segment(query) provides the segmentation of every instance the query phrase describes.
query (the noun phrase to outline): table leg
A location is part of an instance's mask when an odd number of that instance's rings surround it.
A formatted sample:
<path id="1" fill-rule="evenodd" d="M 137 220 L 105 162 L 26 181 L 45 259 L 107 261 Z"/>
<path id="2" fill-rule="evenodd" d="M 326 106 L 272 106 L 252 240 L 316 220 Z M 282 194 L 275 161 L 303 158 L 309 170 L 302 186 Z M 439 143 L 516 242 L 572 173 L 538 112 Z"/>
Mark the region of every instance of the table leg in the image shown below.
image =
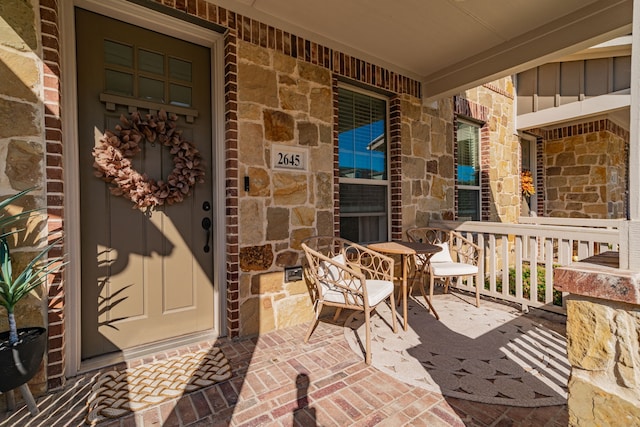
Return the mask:
<path id="1" fill-rule="evenodd" d="M 431 311 L 436 319 L 439 320 L 439 316 L 436 311 L 432 304 L 431 299 L 425 291 L 425 286 L 424 279 L 426 276 L 426 271 L 428 268 L 429 263 L 428 263 L 430 256 L 425 259 L 423 264 L 419 272 L 418 272 L 416 264 L 416 269 L 415 273 L 412 277 L 412 289 L 415 282 L 419 277 L 421 279 L 421 283 L 419 283 L 420 291 L 428 306 Z"/>
<path id="2" fill-rule="evenodd" d="M 436 311 L 432 304 L 431 299 L 426 293 L 424 290 L 424 286 L 421 286 L 421 290 L 422 294 L 430 309 L 437 321 L 438 319 L 439 321 L 439 316 Z"/>
<path id="3" fill-rule="evenodd" d="M 402 290 L 403 308 L 404 330 L 407 331 L 408 327 L 407 307 L 408 305 L 407 298 L 408 300 L 407 289 L 407 275 L 408 265 L 407 267 L 408 259 L 408 255 L 402 255 Z"/>

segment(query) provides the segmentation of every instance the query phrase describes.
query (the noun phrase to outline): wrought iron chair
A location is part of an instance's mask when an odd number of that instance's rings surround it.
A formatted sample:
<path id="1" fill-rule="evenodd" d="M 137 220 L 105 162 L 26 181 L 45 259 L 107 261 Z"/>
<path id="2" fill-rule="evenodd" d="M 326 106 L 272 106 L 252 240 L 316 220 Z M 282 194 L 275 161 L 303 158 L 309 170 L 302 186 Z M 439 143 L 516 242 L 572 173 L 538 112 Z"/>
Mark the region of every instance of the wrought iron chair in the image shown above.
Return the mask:
<path id="1" fill-rule="evenodd" d="M 315 317 L 308 329 L 304 342 L 308 341 L 318 323 L 320 314 L 324 305 L 338 308 L 333 319 L 337 321 L 342 309 L 358 310 L 364 313 L 366 333 L 365 363 L 371 364 L 370 314 L 382 303 L 389 298 L 392 313 L 393 331 L 397 334 L 397 324 L 395 308 L 393 274 L 395 261 L 391 258 L 344 239 L 332 236 L 314 236 L 303 240 L 302 245 L 307 262 L 305 272 L 312 285 Z"/>
<path id="2" fill-rule="evenodd" d="M 474 276 L 476 306 L 480 306 L 480 287 L 481 287 L 479 263 L 482 258 L 482 248 L 456 231 L 439 228 L 420 227 L 407 230 L 409 240 L 434 244 L 442 247 L 442 251 L 435 254 L 428 259 L 416 255 L 415 261 L 417 273 L 424 277 L 425 272 L 429 277 L 429 298 L 433 300 L 434 285 L 437 278 L 443 281 L 445 294 L 452 283 L 452 278 L 456 278 L 456 285 L 463 277 Z"/>

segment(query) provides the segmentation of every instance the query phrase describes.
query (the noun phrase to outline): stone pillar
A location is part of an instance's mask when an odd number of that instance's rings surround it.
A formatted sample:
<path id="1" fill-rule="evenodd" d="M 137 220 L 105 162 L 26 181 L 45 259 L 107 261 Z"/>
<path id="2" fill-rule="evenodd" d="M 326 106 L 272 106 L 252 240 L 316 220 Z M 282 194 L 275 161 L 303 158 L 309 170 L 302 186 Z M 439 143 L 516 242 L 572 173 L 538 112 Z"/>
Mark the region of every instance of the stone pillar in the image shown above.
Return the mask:
<path id="1" fill-rule="evenodd" d="M 569 266 L 556 269 L 554 276 L 555 289 L 571 293 L 567 300 L 567 335 L 568 357 L 572 369 L 568 387 L 569 426 L 640 426 L 640 273 L 618 269 L 618 253 L 608 252 Z"/>

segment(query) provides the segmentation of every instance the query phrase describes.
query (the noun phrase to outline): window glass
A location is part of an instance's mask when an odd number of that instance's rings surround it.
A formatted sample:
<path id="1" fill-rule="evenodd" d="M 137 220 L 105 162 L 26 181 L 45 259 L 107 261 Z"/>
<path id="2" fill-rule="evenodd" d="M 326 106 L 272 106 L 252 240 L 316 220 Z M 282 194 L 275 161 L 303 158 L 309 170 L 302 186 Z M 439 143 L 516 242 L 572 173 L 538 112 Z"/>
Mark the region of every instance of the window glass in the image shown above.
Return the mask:
<path id="1" fill-rule="evenodd" d="M 339 132 L 338 137 L 339 150 L 340 202 L 340 235 L 349 240 L 362 243 L 388 240 L 388 205 L 389 195 L 387 175 L 388 154 L 387 139 L 387 102 L 383 99 L 346 89 L 341 87 L 338 93 L 339 102 L 338 111 Z"/>
<path id="2" fill-rule="evenodd" d="M 111 70 L 105 70 L 105 88 L 107 92 L 122 95 L 129 96 L 133 96 L 133 74 L 127 73 Z"/>
<path id="3" fill-rule="evenodd" d="M 471 185 L 475 186 L 479 185 L 479 127 L 465 122 L 457 122 L 457 162 L 458 166 L 457 175 L 459 185 Z"/>
<path id="4" fill-rule="evenodd" d="M 187 82 L 192 82 L 192 64 L 186 61 L 174 58 L 169 58 L 169 78 L 174 79 L 181 80 Z"/>
<path id="5" fill-rule="evenodd" d="M 459 120 L 456 123 L 456 133 L 457 167 L 456 171 L 457 185 L 457 215 L 459 220 L 470 220 L 481 221 L 481 216 L 480 211 L 481 207 L 480 166 L 480 126 L 474 123 Z"/>
<path id="6" fill-rule="evenodd" d="M 170 84 L 170 104 L 185 107 L 190 107 L 192 104 L 192 92 L 191 87 L 184 86 L 175 84 Z"/>
<path id="7" fill-rule="evenodd" d="M 387 208 L 386 186 L 354 184 L 340 184 L 340 198 L 341 202 L 340 207 L 342 213 L 381 213 L 386 212 Z"/>
<path id="8" fill-rule="evenodd" d="M 529 140 L 521 138 L 520 140 L 521 146 L 521 164 L 522 170 L 530 170 L 532 165 L 531 152 L 531 144 Z"/>
<path id="9" fill-rule="evenodd" d="M 139 97 L 141 98 L 158 102 L 164 102 L 164 82 L 160 80 L 152 79 L 143 77 L 139 77 Z"/>
<path id="10" fill-rule="evenodd" d="M 479 190 L 463 189 L 458 189 L 458 219 L 462 221 L 466 220 L 481 221 L 479 210 L 480 201 L 479 197 L 480 193 Z"/>
<path id="11" fill-rule="evenodd" d="M 160 76 L 164 76 L 164 55 L 149 51 L 141 49 L 138 52 L 138 66 L 139 70 L 155 74 Z"/>
<path id="12" fill-rule="evenodd" d="M 386 127 L 386 103 L 383 99 L 373 98 L 363 94 L 346 90 L 340 88 L 339 95 L 339 164 L 341 177 L 372 179 L 387 180 L 387 171 L 386 160 L 387 156 Z"/>
<path id="13" fill-rule="evenodd" d="M 136 46 L 127 45 L 109 40 L 104 40 L 105 86 L 105 91 L 109 93 L 137 98 L 159 103 L 168 104 L 188 108 L 193 108 L 193 64 L 188 61 L 172 57 Z"/>
<path id="14" fill-rule="evenodd" d="M 104 60 L 105 64 L 113 65 L 117 65 L 129 68 L 133 68 L 133 48 L 130 46 L 108 40 L 104 40 Z"/>

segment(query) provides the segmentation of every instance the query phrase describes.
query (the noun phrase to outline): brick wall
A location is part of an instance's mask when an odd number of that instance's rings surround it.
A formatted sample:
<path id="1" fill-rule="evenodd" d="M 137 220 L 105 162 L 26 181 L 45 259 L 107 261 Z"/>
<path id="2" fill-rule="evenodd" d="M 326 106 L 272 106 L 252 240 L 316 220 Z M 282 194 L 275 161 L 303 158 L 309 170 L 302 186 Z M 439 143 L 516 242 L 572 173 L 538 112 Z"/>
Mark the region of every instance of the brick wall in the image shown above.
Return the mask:
<path id="1" fill-rule="evenodd" d="M 49 218 L 49 231 L 63 231 L 64 213 L 64 190 L 62 156 L 63 156 L 62 131 L 60 112 L 60 58 L 57 2 L 53 0 L 42 0 L 40 4 L 41 34 L 43 47 L 45 106 L 46 177 L 47 201 L 47 210 Z M 65 290 L 62 278 L 65 271 L 61 270 L 49 284 L 48 299 L 48 332 L 49 336 L 48 351 L 48 364 L 47 375 L 49 388 L 53 389 L 63 386 L 65 379 Z M 57 256 L 62 254 L 63 247 L 59 247 L 50 255 Z"/>

